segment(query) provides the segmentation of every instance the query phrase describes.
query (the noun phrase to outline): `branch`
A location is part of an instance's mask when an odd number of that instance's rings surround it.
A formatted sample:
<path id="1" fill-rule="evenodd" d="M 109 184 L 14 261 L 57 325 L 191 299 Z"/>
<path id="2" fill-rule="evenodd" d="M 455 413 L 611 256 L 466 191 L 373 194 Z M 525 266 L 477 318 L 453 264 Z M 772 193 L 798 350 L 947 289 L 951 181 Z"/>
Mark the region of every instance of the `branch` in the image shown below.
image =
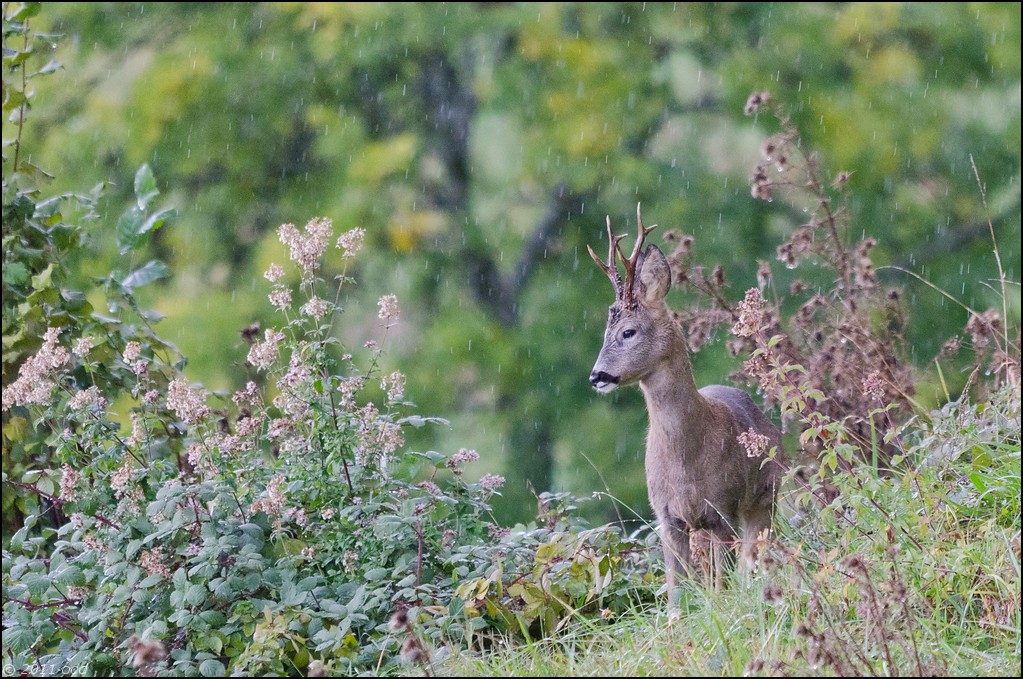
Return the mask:
<path id="1" fill-rule="evenodd" d="M 477 301 L 489 311 L 504 328 L 511 328 L 517 323 L 519 315 L 519 302 L 522 294 L 536 268 L 546 256 L 546 252 L 557 239 L 561 231 L 560 227 L 574 206 L 584 202 L 579 195 L 560 185 L 555 188 L 552 202 L 547 211 L 525 243 L 517 263 L 509 276 L 503 276 L 490 253 L 469 245 L 462 256 L 469 265 L 471 288 Z"/>

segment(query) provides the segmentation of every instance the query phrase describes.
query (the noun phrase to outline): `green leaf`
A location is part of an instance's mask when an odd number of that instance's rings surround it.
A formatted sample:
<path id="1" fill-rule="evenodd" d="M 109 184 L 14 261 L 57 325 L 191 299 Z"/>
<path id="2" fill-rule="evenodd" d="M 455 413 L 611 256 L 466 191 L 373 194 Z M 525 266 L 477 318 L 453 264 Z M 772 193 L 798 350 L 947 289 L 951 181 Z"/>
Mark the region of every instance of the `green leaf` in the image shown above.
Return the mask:
<path id="1" fill-rule="evenodd" d="M 137 207 L 133 206 L 122 214 L 117 223 L 116 228 L 118 246 L 122 255 L 137 247 L 140 242 L 142 237 L 139 233 L 145 218 L 145 213 Z"/>
<path id="2" fill-rule="evenodd" d="M 54 582 L 66 586 L 81 586 L 85 584 L 85 577 L 81 569 L 75 565 L 70 565 L 61 570 L 54 578 Z"/>
<path id="3" fill-rule="evenodd" d="M 3 266 L 3 281 L 5 285 L 13 287 L 18 287 L 22 285 L 28 280 L 29 274 L 27 267 L 22 262 L 12 262 Z"/>
<path id="4" fill-rule="evenodd" d="M 202 676 L 215 677 L 219 677 L 226 676 L 226 668 L 220 661 L 213 659 L 209 659 L 202 662 L 199 668 L 199 671 Z"/>
<path id="5" fill-rule="evenodd" d="M 23 653 L 32 647 L 36 640 L 36 635 L 31 629 L 25 626 L 16 625 L 12 627 L 4 629 L 3 637 L 4 646 L 17 654 Z"/>
<path id="6" fill-rule="evenodd" d="M 154 259 L 127 275 L 120 283 L 122 286 L 130 291 L 170 275 L 169 269 L 165 263 L 159 260 Z"/>
<path id="7" fill-rule="evenodd" d="M 31 596 L 36 597 L 42 596 L 49 588 L 51 583 L 49 577 L 35 573 L 28 573 L 22 580 L 22 584 L 28 589 Z"/>
<path id="8" fill-rule="evenodd" d="M 155 586 L 164 581 L 164 576 L 158 573 L 153 574 L 148 576 L 142 580 L 139 584 L 139 588 L 147 589 Z"/>
<path id="9" fill-rule="evenodd" d="M 176 210 L 173 208 L 166 208 L 156 212 L 144 221 L 139 230 L 139 235 L 144 235 L 156 230 L 172 219 L 176 216 Z"/>
<path id="10" fill-rule="evenodd" d="M 367 582 L 373 582 L 381 580 L 388 576 L 390 572 L 390 569 L 379 567 L 377 568 L 371 569 L 365 573 L 365 578 Z"/>
<path id="11" fill-rule="evenodd" d="M 49 74 L 53 73 L 62 68 L 62 64 L 58 61 L 54 59 L 55 60 L 51 60 L 38 71 L 39 74 Z"/>
<path id="12" fill-rule="evenodd" d="M 185 594 L 184 600 L 187 604 L 195 606 L 202 604 L 206 598 L 208 591 L 206 587 L 198 584 L 194 584 L 189 587 Z"/>
<path id="13" fill-rule="evenodd" d="M 144 211 L 150 202 L 160 193 L 157 187 L 155 177 L 149 165 L 144 163 L 138 170 L 135 176 L 134 183 L 134 190 L 136 195 L 137 207 L 139 211 Z"/>
<path id="14" fill-rule="evenodd" d="M 214 610 L 207 610 L 199 614 L 199 617 L 208 624 L 213 627 L 221 627 L 226 621 L 226 615 L 220 611 Z"/>
<path id="15" fill-rule="evenodd" d="M 32 277 L 32 286 L 34 290 L 41 290 L 50 287 L 52 284 L 52 274 L 55 267 L 55 263 L 50 263 L 42 272 Z"/>

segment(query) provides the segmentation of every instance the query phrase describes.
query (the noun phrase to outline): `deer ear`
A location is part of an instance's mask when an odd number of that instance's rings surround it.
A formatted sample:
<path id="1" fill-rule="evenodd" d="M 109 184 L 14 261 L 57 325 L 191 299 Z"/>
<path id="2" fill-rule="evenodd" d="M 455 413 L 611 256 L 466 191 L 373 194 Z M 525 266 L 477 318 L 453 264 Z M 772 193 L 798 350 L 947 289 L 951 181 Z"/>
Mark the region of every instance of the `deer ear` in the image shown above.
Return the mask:
<path id="1" fill-rule="evenodd" d="M 656 245 L 650 244 L 641 256 L 638 266 L 639 270 L 640 298 L 645 305 L 652 306 L 662 301 L 666 296 L 671 284 L 671 278 L 670 267 L 666 257 Z"/>

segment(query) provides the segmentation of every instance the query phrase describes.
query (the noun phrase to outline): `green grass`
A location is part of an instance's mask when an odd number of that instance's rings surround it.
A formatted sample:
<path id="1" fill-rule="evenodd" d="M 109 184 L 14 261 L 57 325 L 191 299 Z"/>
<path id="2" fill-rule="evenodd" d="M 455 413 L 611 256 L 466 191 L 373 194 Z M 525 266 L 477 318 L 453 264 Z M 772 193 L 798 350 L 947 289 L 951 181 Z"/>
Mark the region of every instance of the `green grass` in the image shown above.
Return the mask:
<path id="1" fill-rule="evenodd" d="M 776 525 L 778 534 L 758 572 L 744 579 L 734 574 L 727 588 L 714 592 L 692 583 L 683 590 L 678 611 L 670 615 L 663 595 L 653 606 L 637 607 L 612 619 L 589 618 L 570 621 L 559 634 L 538 641 L 506 636 L 473 653 L 440 654 L 431 671 L 439 675 L 500 676 L 573 676 L 577 675 L 700 676 L 758 674 L 832 675 L 836 674 L 1018 676 L 1020 665 L 1020 399 L 1018 389 L 1003 391 L 988 404 L 949 407 L 905 433 L 914 441 L 901 472 L 884 479 L 865 473 L 836 477 L 841 493 L 827 508 L 812 507 L 797 490 L 786 494 Z"/>

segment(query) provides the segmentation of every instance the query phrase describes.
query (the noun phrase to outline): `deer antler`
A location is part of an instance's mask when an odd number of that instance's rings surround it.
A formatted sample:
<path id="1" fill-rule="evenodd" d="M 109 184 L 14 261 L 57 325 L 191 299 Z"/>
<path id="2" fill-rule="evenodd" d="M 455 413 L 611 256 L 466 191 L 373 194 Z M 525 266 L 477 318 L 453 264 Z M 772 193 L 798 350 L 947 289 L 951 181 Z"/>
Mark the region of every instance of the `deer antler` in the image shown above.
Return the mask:
<path id="1" fill-rule="evenodd" d="M 608 259 L 606 264 L 600 259 L 588 244 L 587 247 L 589 253 L 593 259 L 609 278 L 613 285 L 615 291 L 616 299 L 623 299 L 624 290 L 621 276 L 617 268 L 615 257 L 615 253 L 620 251 L 619 243 L 625 236 L 614 236 L 611 227 L 610 217 L 606 216 L 606 225 L 609 242 L 609 250 Z"/>
<path id="2" fill-rule="evenodd" d="M 644 228 L 641 217 L 641 205 L 637 202 L 637 239 L 631 254 L 627 259 L 616 240 L 616 247 L 618 254 L 621 259 L 626 271 L 625 281 L 622 300 L 628 305 L 635 304 L 634 287 L 637 264 L 646 237 L 657 225 Z"/>

